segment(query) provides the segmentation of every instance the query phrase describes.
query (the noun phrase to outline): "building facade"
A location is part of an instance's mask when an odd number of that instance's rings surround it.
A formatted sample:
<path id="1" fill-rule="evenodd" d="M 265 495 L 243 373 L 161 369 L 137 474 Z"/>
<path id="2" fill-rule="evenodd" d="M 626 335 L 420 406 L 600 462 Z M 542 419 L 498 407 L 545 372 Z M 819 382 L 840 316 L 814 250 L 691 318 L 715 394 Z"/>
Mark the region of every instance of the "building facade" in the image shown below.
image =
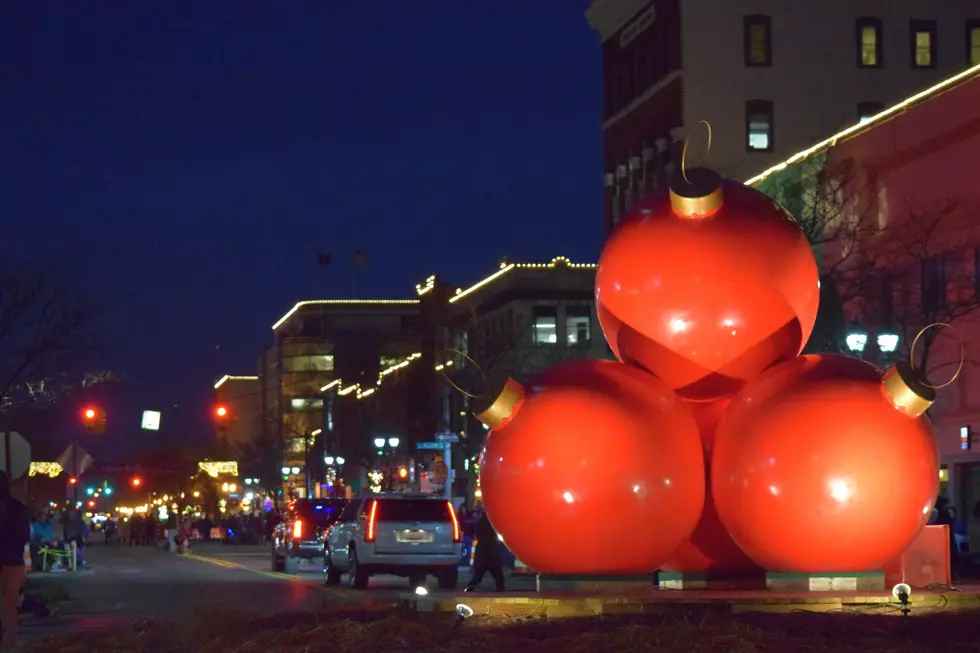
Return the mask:
<path id="1" fill-rule="evenodd" d="M 906 357 L 916 334 L 931 323 L 950 324 L 952 329 L 930 329 L 920 341 L 914 356 L 935 384 L 953 381 L 937 392 L 937 400 L 929 412 L 942 458 L 942 492 L 954 502 L 962 519 L 968 523 L 973 546 L 980 546 L 980 441 L 975 433 L 980 432 L 980 211 L 980 191 L 975 172 L 980 166 L 980 68 L 979 64 L 909 98 L 880 116 L 818 142 L 786 165 L 778 165 L 747 182 L 778 196 L 781 181 L 799 173 L 825 184 L 841 178 L 851 180 L 836 187 L 841 220 L 827 220 L 827 226 L 852 223 L 858 228 L 843 230 L 833 251 L 823 252 L 824 267 L 843 260 L 835 275 L 845 290 L 845 310 L 851 329 L 867 335 L 868 350 L 885 349 L 887 333 L 899 335 L 895 356 Z M 817 162 L 814 171 L 804 172 L 810 162 Z"/>
<path id="2" fill-rule="evenodd" d="M 273 325 L 273 343 L 264 353 L 261 374 L 263 423 L 274 438 L 283 443 L 285 479 L 300 497 L 304 494 L 307 474 L 311 476 L 311 485 L 321 477 L 323 454 L 328 451 L 354 460 L 370 446 L 359 414 L 335 399 L 356 393 L 358 388 L 374 384 L 383 371 L 417 351 L 424 336 L 419 299 L 353 299 L 349 300 L 320 300 L 299 302 Z"/>
<path id="3" fill-rule="evenodd" d="M 703 120 L 711 124 L 710 166 L 734 178 L 745 179 L 788 157 L 824 135 L 868 117 L 906 97 L 980 61 L 980 7 L 968 2 L 929 3 L 924 0 L 828 0 L 820 3 L 742 0 L 721 3 L 708 0 L 593 0 L 586 17 L 602 39 L 604 118 L 605 224 L 607 232 L 640 197 L 667 184 L 680 163 L 682 141 L 694 125 Z M 704 135 L 693 138 L 689 161 L 696 163 L 703 159 Z"/>
<path id="4" fill-rule="evenodd" d="M 214 384 L 214 411 L 224 408 L 225 414 L 211 416 L 214 422 L 217 454 L 223 460 L 237 460 L 246 453 L 256 438 L 261 427 L 260 417 L 261 389 L 258 376 L 245 376 L 225 375 Z"/>

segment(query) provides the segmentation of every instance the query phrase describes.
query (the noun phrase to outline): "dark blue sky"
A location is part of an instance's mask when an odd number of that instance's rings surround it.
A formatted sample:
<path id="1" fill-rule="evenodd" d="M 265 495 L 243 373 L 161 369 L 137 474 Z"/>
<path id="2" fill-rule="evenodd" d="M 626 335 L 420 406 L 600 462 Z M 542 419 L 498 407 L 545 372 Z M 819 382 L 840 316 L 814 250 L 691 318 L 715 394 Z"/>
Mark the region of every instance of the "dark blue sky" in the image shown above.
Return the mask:
<path id="1" fill-rule="evenodd" d="M 0 125 L 0 208 L 5 236 L 23 252 L 62 259 L 76 271 L 74 282 L 104 306 L 96 328 L 106 351 L 98 362 L 125 375 L 122 398 L 110 418 L 111 441 L 137 435 L 140 409 L 181 407 L 168 423 L 186 433 L 206 434 L 211 384 L 220 373 L 254 373 L 258 353 L 271 339 L 270 325 L 298 299 L 350 296 L 350 252 L 360 247 L 370 256 L 356 294 L 368 297 L 410 296 L 416 283 L 435 272 L 459 285 L 476 280 L 493 268 L 499 257 L 594 260 L 601 245 L 601 71 L 599 41 L 582 16 L 588 0 L 496 0 L 489 2 L 374 0 L 151 2 L 16 1 L 0 7 Z M 333 253 L 332 267 L 316 267 L 316 250 Z"/>

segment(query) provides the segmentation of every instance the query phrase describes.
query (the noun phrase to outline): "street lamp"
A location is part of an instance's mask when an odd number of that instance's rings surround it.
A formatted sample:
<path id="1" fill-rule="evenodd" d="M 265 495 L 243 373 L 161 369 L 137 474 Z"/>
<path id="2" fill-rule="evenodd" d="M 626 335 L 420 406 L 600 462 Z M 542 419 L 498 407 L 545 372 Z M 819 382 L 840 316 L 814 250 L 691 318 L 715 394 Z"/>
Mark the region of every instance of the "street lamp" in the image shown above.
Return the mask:
<path id="1" fill-rule="evenodd" d="M 383 448 L 385 444 L 385 439 L 382 437 L 376 437 L 374 440 L 375 447 L 379 449 Z"/>
<path id="2" fill-rule="evenodd" d="M 866 331 L 860 327 L 855 325 L 848 332 L 845 337 L 845 343 L 850 353 L 859 354 L 863 353 L 867 345 L 868 335 Z"/>
<path id="3" fill-rule="evenodd" d="M 401 440 L 397 437 L 391 437 L 389 438 L 388 439 L 388 445 L 393 449 L 397 448 Z"/>
<path id="4" fill-rule="evenodd" d="M 852 324 L 845 336 L 845 343 L 850 353 L 859 357 L 867 356 L 872 359 L 876 359 L 879 354 L 894 354 L 898 349 L 900 341 L 900 336 L 897 329 L 890 327 L 881 327 L 870 332 L 858 324 Z M 869 340 L 873 340 L 873 345 L 869 347 Z"/>
<path id="5" fill-rule="evenodd" d="M 900 338 L 899 334 L 888 330 L 883 330 L 878 333 L 877 338 L 877 344 L 881 352 L 886 353 L 893 353 L 897 350 Z"/>

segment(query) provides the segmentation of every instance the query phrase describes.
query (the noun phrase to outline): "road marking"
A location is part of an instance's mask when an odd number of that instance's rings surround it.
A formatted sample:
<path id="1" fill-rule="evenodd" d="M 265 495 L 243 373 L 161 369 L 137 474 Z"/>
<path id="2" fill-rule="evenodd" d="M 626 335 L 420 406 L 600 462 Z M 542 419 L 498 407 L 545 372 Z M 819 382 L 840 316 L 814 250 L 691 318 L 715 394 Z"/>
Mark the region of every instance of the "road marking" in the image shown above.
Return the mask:
<path id="1" fill-rule="evenodd" d="M 193 554 L 186 554 L 186 558 L 219 566 L 230 569 L 242 570 L 272 578 L 288 581 L 315 585 L 320 583 L 311 579 L 304 579 L 294 576 L 287 575 L 274 572 L 255 569 L 239 564 L 215 558 Z"/>

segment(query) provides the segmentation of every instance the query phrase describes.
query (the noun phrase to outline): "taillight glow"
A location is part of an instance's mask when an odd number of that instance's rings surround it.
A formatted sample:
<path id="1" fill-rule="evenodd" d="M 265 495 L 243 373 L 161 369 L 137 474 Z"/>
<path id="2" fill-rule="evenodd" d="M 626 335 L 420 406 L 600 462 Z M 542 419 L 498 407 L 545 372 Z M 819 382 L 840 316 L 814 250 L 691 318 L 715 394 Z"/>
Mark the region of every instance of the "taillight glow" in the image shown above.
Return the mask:
<path id="1" fill-rule="evenodd" d="M 300 539 L 303 537 L 304 527 L 304 523 L 300 520 L 295 520 L 293 527 L 292 535 L 294 539 Z"/>
<path id="2" fill-rule="evenodd" d="M 457 543 L 462 541 L 459 523 L 452 503 L 448 501 L 446 503 L 451 519 L 453 527 L 453 542 Z"/>
<path id="3" fill-rule="evenodd" d="M 377 500 L 373 500 L 371 505 L 365 537 L 365 541 L 370 542 L 375 542 L 375 535 L 376 517 L 378 504 Z"/>

